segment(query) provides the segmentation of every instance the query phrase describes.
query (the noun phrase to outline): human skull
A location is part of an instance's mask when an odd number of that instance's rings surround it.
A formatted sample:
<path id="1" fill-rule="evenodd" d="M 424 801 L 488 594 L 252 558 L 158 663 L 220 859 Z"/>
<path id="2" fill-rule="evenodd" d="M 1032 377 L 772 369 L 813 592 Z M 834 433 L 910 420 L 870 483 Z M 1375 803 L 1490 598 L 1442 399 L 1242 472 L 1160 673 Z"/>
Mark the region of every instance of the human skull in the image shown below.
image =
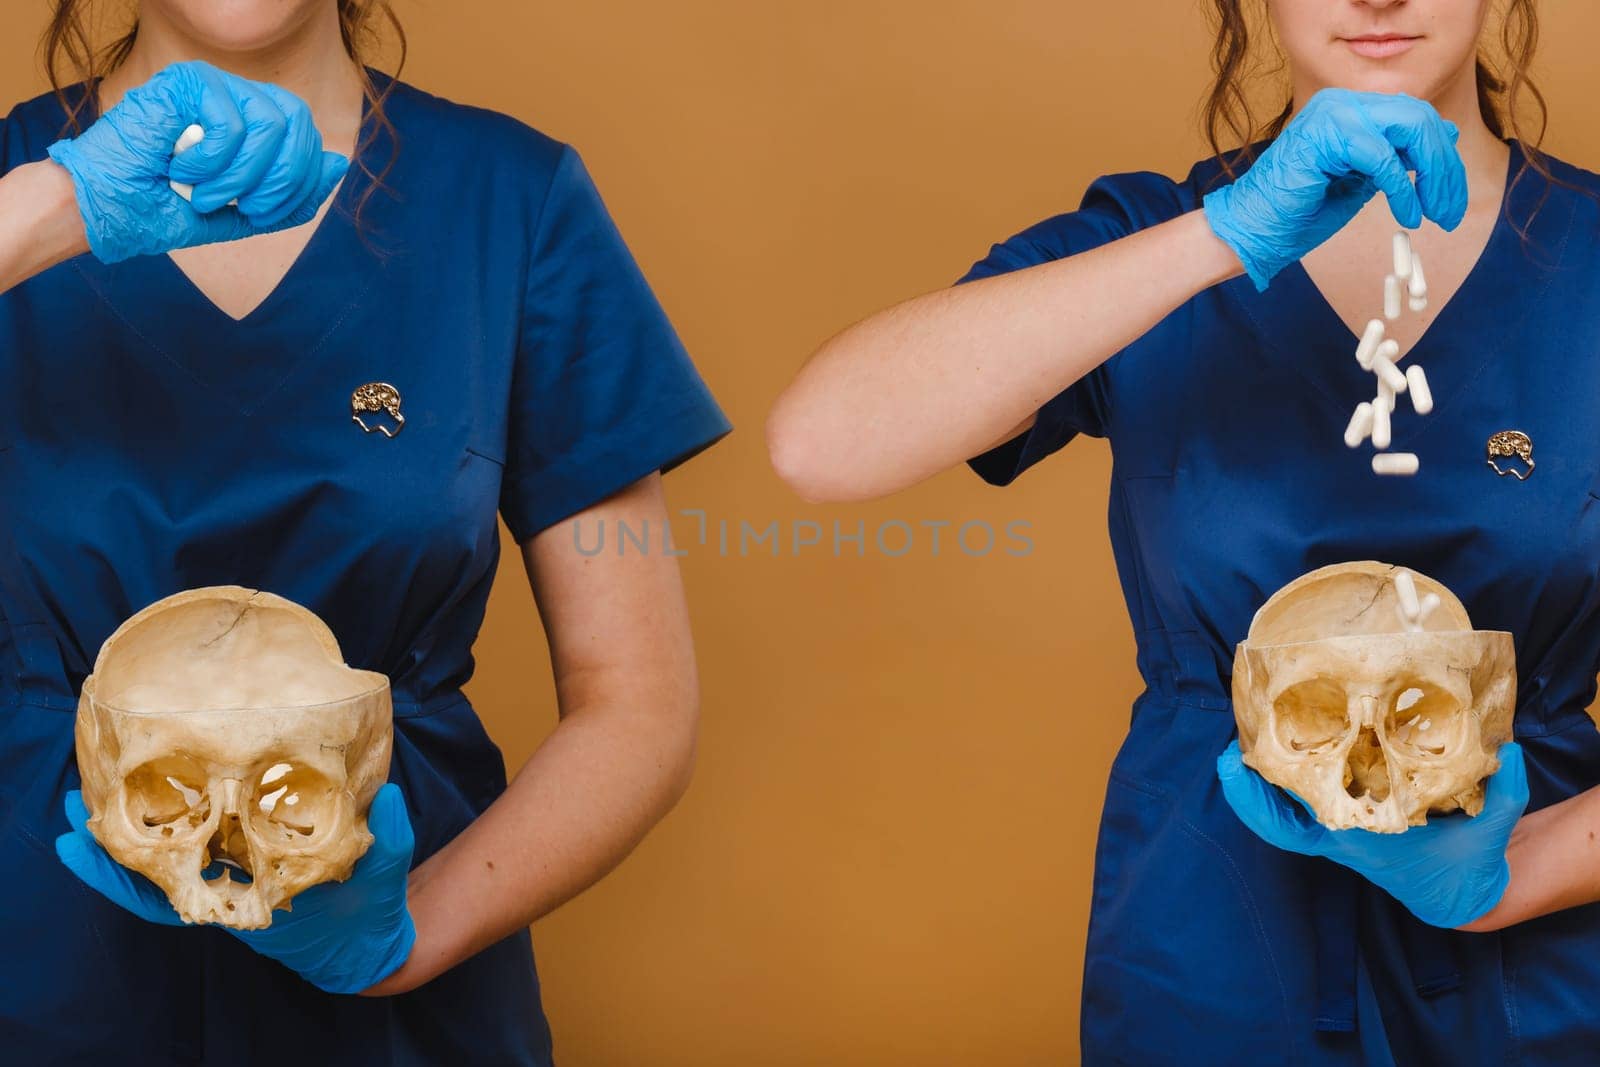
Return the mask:
<path id="1" fill-rule="evenodd" d="M 1298 578 L 1273 595 L 1255 614 L 1247 638 L 1237 645 L 1232 678 L 1233 703 L 1244 764 L 1305 800 L 1322 824 L 1333 829 L 1359 828 L 1394 833 L 1425 823 L 1427 814 L 1463 810 L 1473 816 L 1483 809 L 1483 780 L 1498 769 L 1497 748 L 1510 739 L 1516 689 L 1515 653 L 1510 632 L 1473 630 L 1464 607 L 1446 587 L 1420 574 L 1379 562 L 1361 561 L 1322 567 Z M 1404 613 L 1407 574 L 1419 595 L 1437 596 L 1437 607 L 1420 620 Z"/>
<path id="2" fill-rule="evenodd" d="M 392 744 L 392 705 L 386 676 L 345 666 L 333 633 L 314 613 L 282 597 L 233 585 L 180 591 L 130 616 L 104 643 L 80 694 L 75 740 L 90 830 L 112 857 L 158 884 L 183 920 L 256 930 L 270 925 L 271 913 L 314 884 L 347 878 L 372 841 L 365 815 L 375 793 L 387 778 Z"/>

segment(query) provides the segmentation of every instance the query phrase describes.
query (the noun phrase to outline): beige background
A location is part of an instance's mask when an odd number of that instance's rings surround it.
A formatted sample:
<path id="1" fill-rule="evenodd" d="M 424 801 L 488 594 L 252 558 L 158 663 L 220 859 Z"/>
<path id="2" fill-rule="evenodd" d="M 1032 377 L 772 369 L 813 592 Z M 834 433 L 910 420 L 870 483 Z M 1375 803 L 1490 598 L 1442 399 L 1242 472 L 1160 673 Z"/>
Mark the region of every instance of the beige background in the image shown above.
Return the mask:
<path id="1" fill-rule="evenodd" d="M 1201 151 L 1194 121 L 1209 39 L 1196 2 L 1072 3 L 1059 0 L 595 0 L 582 4 L 398 2 L 413 46 L 405 78 L 439 95 L 503 110 L 577 145 L 688 345 L 738 427 L 735 435 L 667 481 L 673 506 L 707 511 L 712 543 L 700 547 L 693 517 L 675 523 L 694 611 L 705 693 L 700 769 L 689 797 L 621 870 L 534 930 L 559 1059 L 566 1065 L 1041 1064 L 1075 1059 L 1077 1002 L 1094 835 L 1104 780 L 1139 684 L 1105 530 L 1106 445 L 1084 438 L 1004 493 L 958 471 L 876 506 L 821 508 L 795 501 L 768 470 L 761 428 L 769 404 L 813 346 L 842 325 L 899 298 L 951 282 L 996 239 L 1075 204 L 1088 181 L 1106 171 L 1146 168 L 1182 172 Z M 470 692 L 515 769 L 553 723 L 555 711 L 534 607 L 509 538 Z M 1549 146 L 1580 164 L 1600 162 L 1599 80 L 1591 60 L 1600 14 L 1591 3 L 1547 2 L 1542 74 L 1555 112 Z M 868 527 L 867 557 L 833 557 L 830 543 L 779 557 L 737 554 L 737 523 L 834 522 Z M 33 50 L 46 5 L 12 0 L 0 14 L 0 98 L 41 91 Z M 934 558 L 922 521 L 1031 522 L 1032 555 L 968 557 L 946 543 Z M 917 527 L 918 544 L 901 559 L 877 553 L 870 531 L 895 518 Z M 728 557 L 715 544 L 718 520 L 733 528 Z"/>

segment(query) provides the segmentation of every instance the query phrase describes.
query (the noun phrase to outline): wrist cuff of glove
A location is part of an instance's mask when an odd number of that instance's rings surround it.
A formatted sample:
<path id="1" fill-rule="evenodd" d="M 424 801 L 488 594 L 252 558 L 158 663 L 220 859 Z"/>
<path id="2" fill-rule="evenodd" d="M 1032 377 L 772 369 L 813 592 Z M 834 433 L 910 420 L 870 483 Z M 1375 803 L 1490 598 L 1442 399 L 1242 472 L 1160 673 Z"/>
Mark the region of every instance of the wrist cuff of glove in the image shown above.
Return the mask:
<path id="1" fill-rule="evenodd" d="M 395 934 L 393 941 L 382 954 L 374 959 L 371 966 L 356 972 L 314 977 L 307 975 L 307 979 L 324 991 L 336 994 L 357 994 L 379 983 L 397 971 L 408 959 L 416 940 L 416 929 L 408 909 L 404 914 L 402 924 Z"/>
<path id="2" fill-rule="evenodd" d="M 1417 918 L 1430 925 L 1446 929 L 1455 929 L 1478 920 L 1498 906 L 1509 885 L 1510 879 L 1509 865 L 1503 861 L 1494 880 L 1483 888 L 1482 892 L 1471 898 L 1441 903 L 1439 907 L 1420 907 L 1407 903 L 1407 907 Z"/>
<path id="3" fill-rule="evenodd" d="M 1452 928 L 1469 924 L 1481 918 L 1497 907 L 1503 898 L 1509 886 L 1511 875 L 1508 862 L 1502 861 L 1495 881 L 1487 887 L 1484 894 L 1472 908 L 1464 909 L 1464 914 L 1458 917 L 1453 917 Z"/>
<path id="4" fill-rule="evenodd" d="M 97 210 L 88 190 L 88 184 L 79 173 L 74 142 L 70 139 L 61 139 L 49 145 L 46 150 L 47 156 L 67 171 L 72 181 L 74 197 L 84 225 L 86 237 L 92 254 L 102 262 L 111 263 L 128 257 L 115 252 L 116 242 L 112 236 L 101 231 L 99 221 L 104 215 Z"/>
<path id="5" fill-rule="evenodd" d="M 1231 222 L 1229 208 L 1233 186 L 1223 186 L 1207 194 L 1203 199 L 1202 204 L 1205 215 L 1214 233 L 1235 253 L 1258 292 L 1265 291 L 1281 265 L 1271 266 L 1261 263 L 1249 252 L 1249 245 L 1235 229 Z"/>

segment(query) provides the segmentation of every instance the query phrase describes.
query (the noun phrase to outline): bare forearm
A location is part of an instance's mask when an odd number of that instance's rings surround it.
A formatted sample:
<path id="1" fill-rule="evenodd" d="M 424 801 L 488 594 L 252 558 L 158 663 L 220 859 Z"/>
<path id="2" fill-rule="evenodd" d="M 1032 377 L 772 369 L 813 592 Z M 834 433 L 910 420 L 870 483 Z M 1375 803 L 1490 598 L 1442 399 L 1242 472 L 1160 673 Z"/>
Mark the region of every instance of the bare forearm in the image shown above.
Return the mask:
<path id="1" fill-rule="evenodd" d="M 1593 789 L 1521 818 L 1506 851 L 1512 878 L 1499 904 L 1483 917 L 1462 929 L 1479 932 L 1501 929 L 1543 915 L 1600 900 L 1600 789 Z"/>
<path id="2" fill-rule="evenodd" d="M 665 718 L 656 711 L 636 713 L 622 707 L 597 707 L 569 713 L 516 777 L 505 794 L 459 836 L 413 872 L 408 901 L 419 934 L 411 956 L 400 970 L 368 993 L 386 995 L 412 989 L 559 906 L 613 869 L 672 807 L 687 784 L 693 760 L 693 718 Z"/>
<path id="3" fill-rule="evenodd" d="M 75 201 L 71 178 L 65 170 L 52 161 L 24 164 L 0 178 L 0 293 L 56 264 L 89 250 L 82 221 Z"/>
<path id="4" fill-rule="evenodd" d="M 1235 254 L 1214 235 L 1201 212 L 1197 211 L 1073 257 L 913 298 L 858 323 L 831 339 L 814 355 L 776 405 L 767 425 L 774 466 L 796 491 L 808 499 L 866 499 L 899 490 L 977 454 L 1026 422 L 1041 405 L 1138 337 L 1198 292 L 1243 271 Z"/>
<path id="5" fill-rule="evenodd" d="M 407 894 L 418 937 L 409 959 L 393 976 L 366 992 L 377 996 L 412 989 L 557 907 L 602 877 L 624 858 L 682 794 L 692 770 L 700 694 L 688 613 L 675 556 L 664 553 L 581 555 L 565 522 L 544 530 L 522 544 L 523 558 L 549 643 L 561 721 L 500 798 L 455 839 L 413 872 Z M 660 476 L 653 473 L 574 516 L 571 521 L 646 529 L 668 521 Z"/>

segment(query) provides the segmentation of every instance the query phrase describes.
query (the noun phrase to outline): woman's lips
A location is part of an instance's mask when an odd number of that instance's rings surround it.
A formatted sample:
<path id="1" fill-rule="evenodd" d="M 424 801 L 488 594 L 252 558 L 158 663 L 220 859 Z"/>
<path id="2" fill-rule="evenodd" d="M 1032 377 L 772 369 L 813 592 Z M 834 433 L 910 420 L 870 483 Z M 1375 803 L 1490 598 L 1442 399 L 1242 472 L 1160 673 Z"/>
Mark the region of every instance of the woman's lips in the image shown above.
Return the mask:
<path id="1" fill-rule="evenodd" d="M 1346 44 L 1357 54 L 1365 58 L 1376 59 L 1384 59 L 1400 55 L 1410 50 L 1419 38 L 1396 35 L 1369 35 L 1360 37 L 1344 39 Z"/>

